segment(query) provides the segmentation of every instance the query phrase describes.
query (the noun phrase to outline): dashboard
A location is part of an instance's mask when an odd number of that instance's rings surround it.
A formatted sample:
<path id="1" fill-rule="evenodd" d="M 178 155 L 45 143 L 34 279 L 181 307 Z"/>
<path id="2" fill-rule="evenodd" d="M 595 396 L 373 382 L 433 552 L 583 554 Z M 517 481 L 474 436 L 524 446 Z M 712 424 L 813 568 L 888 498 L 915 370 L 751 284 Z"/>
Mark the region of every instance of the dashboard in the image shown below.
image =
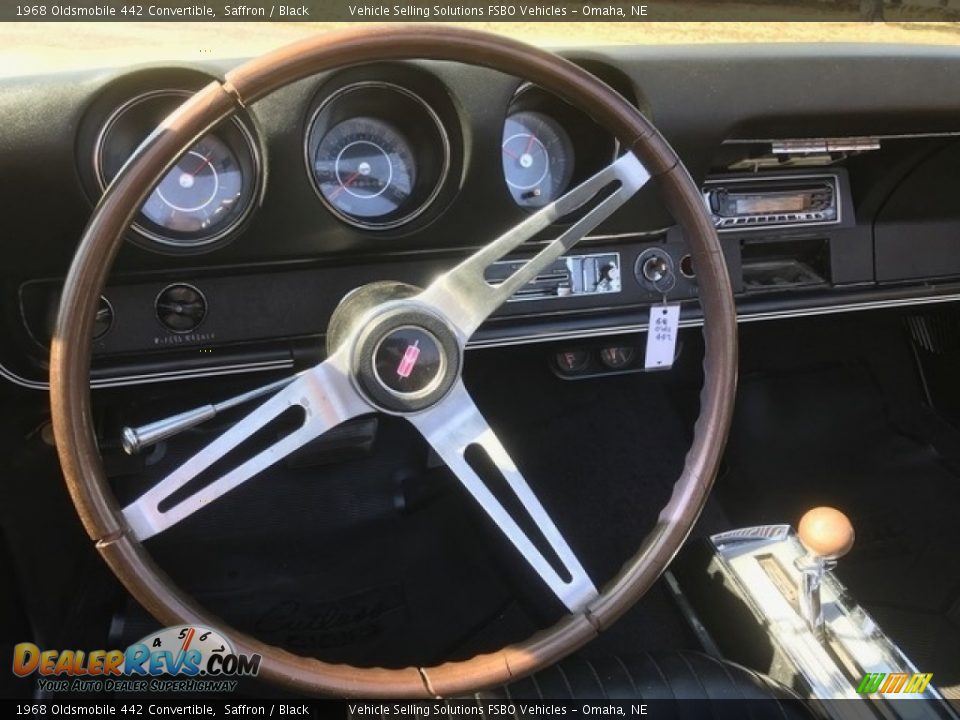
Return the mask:
<path id="1" fill-rule="evenodd" d="M 179 159 L 144 202 L 101 299 L 95 328 L 93 385 L 108 386 L 298 367 L 322 358 L 326 325 L 339 299 L 358 285 L 388 279 L 420 285 L 614 160 L 622 150 L 586 113 L 515 77 L 438 61 L 365 64 L 297 82 L 222 122 Z M 842 46 L 726 46 L 698 48 L 617 48 L 564 53 L 612 85 L 653 120 L 689 167 L 715 220 L 733 281 L 741 321 L 960 299 L 956 162 L 960 159 L 960 95 L 948 80 L 960 66 L 955 50 Z M 135 149 L 173 108 L 236 63 L 126 68 L 0 81 L 1 296 L 5 341 L 0 344 L 0 376 L 22 387 L 44 389 L 48 348 L 63 276 L 93 205 Z M 506 304 L 476 335 L 471 347 L 580 338 L 643 331 L 650 305 L 666 299 L 682 303 L 681 325 L 699 324 L 696 269 L 654 183 Z M 565 227 L 563 219 L 518 254 L 490 268 L 488 278 L 493 284 Z"/>

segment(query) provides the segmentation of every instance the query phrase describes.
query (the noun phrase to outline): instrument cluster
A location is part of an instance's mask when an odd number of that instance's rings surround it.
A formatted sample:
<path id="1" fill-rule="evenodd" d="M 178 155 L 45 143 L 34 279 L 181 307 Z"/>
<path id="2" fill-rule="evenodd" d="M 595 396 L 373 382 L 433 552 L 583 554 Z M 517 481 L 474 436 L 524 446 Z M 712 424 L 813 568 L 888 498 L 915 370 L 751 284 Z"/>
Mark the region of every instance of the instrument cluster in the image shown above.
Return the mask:
<path id="1" fill-rule="evenodd" d="M 377 74 L 377 81 L 345 72 L 323 82 L 303 109 L 302 131 L 303 181 L 316 194 L 316 209 L 355 231 L 391 237 L 416 231 L 441 213 L 456 198 L 463 184 L 463 168 L 483 160 L 466 161 L 466 139 L 479 134 L 457 109 L 455 100 L 437 78 L 392 71 Z M 269 138 L 262 138 L 250 110 L 244 109 L 209 131 L 172 166 L 145 201 L 131 231 L 131 240 L 148 249 L 170 253 L 210 251 L 236 238 L 253 218 L 267 191 L 266 156 Z M 617 154 L 616 142 L 584 114 L 531 84 L 522 84 L 516 92 L 501 123 L 499 158 L 477 145 L 469 149 L 490 159 L 486 175 L 500 174 L 502 187 L 494 190 L 530 212 L 551 203 L 571 187 L 611 162 Z M 186 70 L 163 74 L 126 76 L 106 88 L 87 110 L 78 144 L 81 174 L 95 203 L 140 145 L 176 107 L 212 79 Z M 284 163 L 284 174 L 297 171 Z M 296 212 L 309 213 L 313 210 L 298 206 Z"/>

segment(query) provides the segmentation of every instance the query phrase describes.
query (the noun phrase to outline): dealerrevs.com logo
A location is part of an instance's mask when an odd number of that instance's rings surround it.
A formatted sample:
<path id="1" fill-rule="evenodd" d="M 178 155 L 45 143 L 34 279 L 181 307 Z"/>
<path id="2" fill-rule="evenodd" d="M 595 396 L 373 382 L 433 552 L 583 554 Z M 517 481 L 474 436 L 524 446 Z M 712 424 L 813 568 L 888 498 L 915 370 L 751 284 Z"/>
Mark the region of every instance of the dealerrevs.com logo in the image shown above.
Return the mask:
<path id="1" fill-rule="evenodd" d="M 234 691 L 239 677 L 252 677 L 258 675 L 261 659 L 259 654 L 237 654 L 228 640 L 215 630 L 197 626 L 167 627 L 145 637 L 123 650 L 42 650 L 34 643 L 20 643 L 14 647 L 13 672 L 20 677 L 36 675 L 40 690 L 54 692 L 62 691 L 79 692 L 130 691 L 217 692 Z"/>

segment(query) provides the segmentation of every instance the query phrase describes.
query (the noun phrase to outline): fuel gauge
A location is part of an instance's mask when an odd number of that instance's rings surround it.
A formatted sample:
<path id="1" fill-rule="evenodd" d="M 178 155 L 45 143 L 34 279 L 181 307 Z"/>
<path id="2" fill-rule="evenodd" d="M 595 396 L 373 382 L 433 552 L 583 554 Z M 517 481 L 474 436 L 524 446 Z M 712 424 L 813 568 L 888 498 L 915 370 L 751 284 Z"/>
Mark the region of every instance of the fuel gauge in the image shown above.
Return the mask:
<path id="1" fill-rule="evenodd" d="M 579 372 L 583 370 L 588 366 L 590 359 L 590 353 L 584 350 L 565 350 L 556 354 L 555 360 L 560 370 L 565 373 L 570 374 Z"/>

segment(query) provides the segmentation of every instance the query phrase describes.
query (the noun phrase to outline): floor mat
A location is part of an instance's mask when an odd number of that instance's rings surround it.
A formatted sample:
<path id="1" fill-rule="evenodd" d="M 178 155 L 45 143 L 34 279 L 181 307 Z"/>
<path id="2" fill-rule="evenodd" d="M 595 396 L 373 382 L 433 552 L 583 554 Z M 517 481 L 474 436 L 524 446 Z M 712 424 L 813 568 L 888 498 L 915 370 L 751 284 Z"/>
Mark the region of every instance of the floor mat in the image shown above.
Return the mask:
<path id="1" fill-rule="evenodd" d="M 733 432 L 728 450 L 728 473 L 718 484 L 720 502 L 737 526 L 781 521 L 796 525 L 803 512 L 817 505 L 834 505 L 848 514 L 858 534 L 852 553 L 839 563 L 838 575 L 922 671 L 934 673 L 934 683 L 945 695 L 960 698 L 960 527 L 955 518 L 960 496 L 960 480 L 934 449 L 896 426 L 881 387 L 868 365 L 852 363 L 829 367 L 756 373 L 742 378 Z"/>

